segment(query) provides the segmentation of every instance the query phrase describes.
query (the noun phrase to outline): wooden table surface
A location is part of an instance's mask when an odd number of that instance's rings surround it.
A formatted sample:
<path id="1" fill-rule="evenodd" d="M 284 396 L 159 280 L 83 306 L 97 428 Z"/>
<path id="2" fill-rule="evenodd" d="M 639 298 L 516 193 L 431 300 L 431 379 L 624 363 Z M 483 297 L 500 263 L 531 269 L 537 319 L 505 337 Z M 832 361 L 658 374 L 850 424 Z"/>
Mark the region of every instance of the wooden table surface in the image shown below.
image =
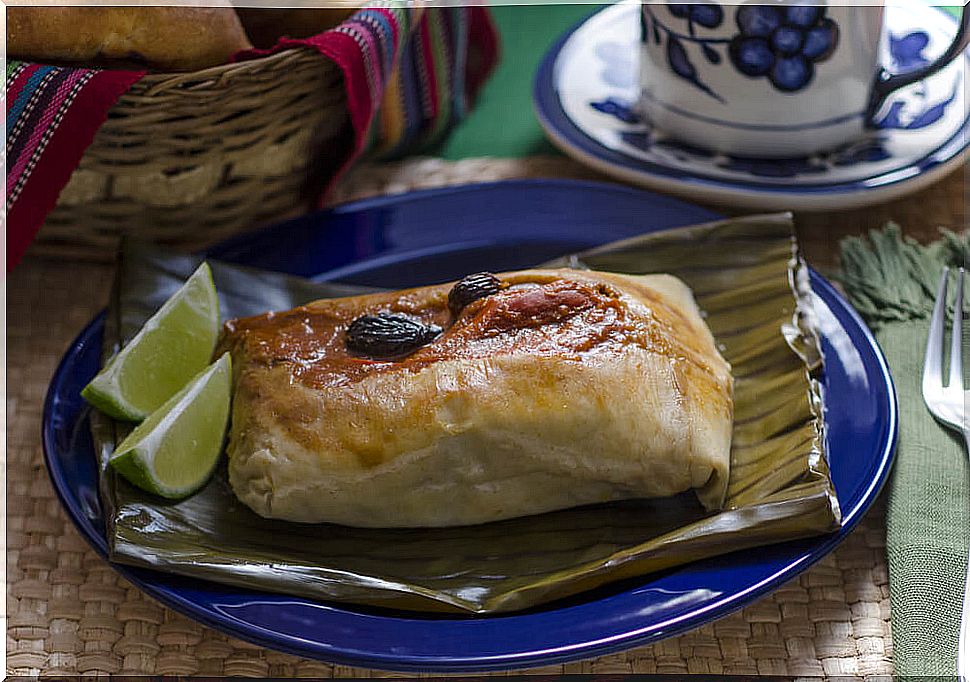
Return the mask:
<path id="1" fill-rule="evenodd" d="M 301 661 L 214 634 L 140 596 L 87 548 L 66 520 L 43 469 L 40 440 L 41 411 L 47 384 L 68 343 L 104 304 L 112 272 L 112 265 L 44 259 L 32 251 L 7 278 L 8 607 L 8 672 L 25 674 L 132 673 L 276 675 L 359 675 L 366 671 Z M 827 653 L 818 650 L 818 627 L 808 633 L 799 631 L 797 617 L 787 631 L 783 600 L 735 621 L 655 646 L 639 659 L 606 659 L 555 668 L 569 672 L 729 672 L 744 674 L 887 673 L 891 651 L 880 641 L 866 660 L 865 636 L 856 637 L 856 650 Z M 894 221 L 919 240 L 933 240 L 938 228 L 964 229 L 966 223 L 965 168 L 922 192 L 884 205 L 859 210 L 797 215 L 799 238 L 808 261 L 826 272 L 836 266 L 839 239 Z M 337 190 L 337 199 L 451 183 L 459 176 L 481 180 L 520 176 L 599 177 L 565 158 L 537 159 L 524 170 L 513 160 L 472 160 L 453 164 L 427 159 L 357 169 Z M 863 532 L 876 535 L 860 544 L 857 551 L 882 551 L 878 537 L 881 515 Z M 726 652 L 713 635 L 727 631 L 738 643 L 738 652 Z M 831 609 L 859 597 L 836 590 L 827 597 Z M 843 616 L 853 622 L 873 616 L 876 630 L 886 616 L 852 613 Z M 816 577 L 800 584 L 807 596 L 826 579 Z M 745 637 L 763 637 L 760 654 Z M 784 664 L 785 658 L 807 661 L 800 668 Z M 794 595 L 793 610 L 808 599 Z M 879 603 L 879 590 L 867 603 Z"/>

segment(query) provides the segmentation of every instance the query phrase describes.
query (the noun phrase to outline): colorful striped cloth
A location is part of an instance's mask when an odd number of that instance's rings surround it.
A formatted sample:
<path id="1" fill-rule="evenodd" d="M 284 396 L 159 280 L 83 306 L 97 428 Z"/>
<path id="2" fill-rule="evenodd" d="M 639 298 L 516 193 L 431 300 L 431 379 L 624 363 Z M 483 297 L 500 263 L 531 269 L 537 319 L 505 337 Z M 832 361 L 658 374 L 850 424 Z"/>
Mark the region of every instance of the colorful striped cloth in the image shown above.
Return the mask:
<path id="1" fill-rule="evenodd" d="M 270 50 L 248 50 L 234 56 L 234 61 L 253 59 L 294 47 L 311 47 L 333 61 L 342 69 L 351 123 L 356 137 L 353 150 L 337 177 L 366 151 L 385 159 L 424 149 L 438 141 L 467 111 L 474 96 L 498 60 L 498 39 L 486 7 L 443 7 L 423 9 L 384 3 L 365 7 L 336 28 L 307 39 L 282 39 Z M 6 73 L 7 143 L 7 271 L 20 260 L 116 100 L 143 76 L 144 72 L 57 67 L 9 60 Z M 321 187 L 321 202 L 327 189 Z"/>
<path id="2" fill-rule="evenodd" d="M 6 146 L 7 174 L 6 178 L 7 258 L 8 273 L 19 260 L 50 211 L 112 105 L 144 73 L 60 67 L 11 61 L 7 62 L 6 85 Z"/>

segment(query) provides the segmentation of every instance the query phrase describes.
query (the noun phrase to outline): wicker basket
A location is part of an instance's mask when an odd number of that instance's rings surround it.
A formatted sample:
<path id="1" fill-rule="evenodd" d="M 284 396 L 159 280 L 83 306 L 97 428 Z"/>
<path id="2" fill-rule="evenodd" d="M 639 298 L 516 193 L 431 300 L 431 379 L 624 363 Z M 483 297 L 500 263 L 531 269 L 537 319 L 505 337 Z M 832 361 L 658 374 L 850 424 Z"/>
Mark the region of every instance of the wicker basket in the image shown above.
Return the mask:
<path id="1" fill-rule="evenodd" d="M 39 232 L 36 251 L 55 256 L 112 259 L 119 236 L 128 233 L 181 248 L 198 248 L 244 229 L 307 210 L 312 185 L 318 189 L 350 151 L 352 139 L 340 69 L 311 49 L 292 49 L 256 60 L 225 65 L 191 73 L 148 75 L 116 102 Z"/>

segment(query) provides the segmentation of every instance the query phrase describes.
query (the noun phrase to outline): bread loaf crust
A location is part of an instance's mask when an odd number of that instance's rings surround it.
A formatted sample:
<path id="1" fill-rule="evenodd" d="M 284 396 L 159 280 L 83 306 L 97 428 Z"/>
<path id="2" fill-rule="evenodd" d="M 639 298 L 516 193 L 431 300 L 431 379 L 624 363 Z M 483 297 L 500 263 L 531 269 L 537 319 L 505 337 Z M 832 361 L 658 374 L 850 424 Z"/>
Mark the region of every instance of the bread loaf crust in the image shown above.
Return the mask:
<path id="1" fill-rule="evenodd" d="M 9 55 L 34 61 L 65 62 L 104 66 L 116 62 L 124 66 L 139 64 L 158 70 L 191 71 L 226 63 L 235 52 L 253 47 L 235 11 L 231 8 L 185 7 L 65 7 L 49 6 L 33 7 L 7 7 L 7 51 Z"/>

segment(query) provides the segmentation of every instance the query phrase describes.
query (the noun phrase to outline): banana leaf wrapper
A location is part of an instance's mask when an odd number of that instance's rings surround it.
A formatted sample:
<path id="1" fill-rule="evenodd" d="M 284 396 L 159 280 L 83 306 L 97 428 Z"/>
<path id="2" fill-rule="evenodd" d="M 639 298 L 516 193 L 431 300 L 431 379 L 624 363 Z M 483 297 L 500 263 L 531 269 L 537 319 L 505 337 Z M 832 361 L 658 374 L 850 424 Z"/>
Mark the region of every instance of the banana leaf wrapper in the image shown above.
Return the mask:
<path id="1" fill-rule="evenodd" d="M 108 458 L 129 427 L 92 412 L 92 428 L 100 463 L 100 487 L 111 560 L 255 590 L 404 610 L 497 613 L 531 608 L 611 583 L 742 549 L 831 532 L 840 526 L 840 514 L 826 459 L 820 378 L 823 364 L 810 301 L 807 269 L 798 254 L 790 216 L 784 214 L 734 219 L 647 235 L 565 257 L 546 265 L 635 273 L 668 272 L 689 283 L 735 376 L 735 421 L 727 502 L 721 513 L 705 513 L 692 492 L 669 498 L 596 505 L 476 526 L 436 529 L 363 529 L 324 524 L 298 524 L 261 518 L 236 499 L 229 486 L 224 464 L 203 490 L 180 502 L 165 501 L 134 488 L 107 467 Z M 106 323 L 104 357 L 110 357 L 192 272 L 202 259 L 130 242 L 123 247 Z M 363 293 L 363 288 L 322 283 L 210 261 L 224 319 L 287 309 L 314 299 Z"/>

